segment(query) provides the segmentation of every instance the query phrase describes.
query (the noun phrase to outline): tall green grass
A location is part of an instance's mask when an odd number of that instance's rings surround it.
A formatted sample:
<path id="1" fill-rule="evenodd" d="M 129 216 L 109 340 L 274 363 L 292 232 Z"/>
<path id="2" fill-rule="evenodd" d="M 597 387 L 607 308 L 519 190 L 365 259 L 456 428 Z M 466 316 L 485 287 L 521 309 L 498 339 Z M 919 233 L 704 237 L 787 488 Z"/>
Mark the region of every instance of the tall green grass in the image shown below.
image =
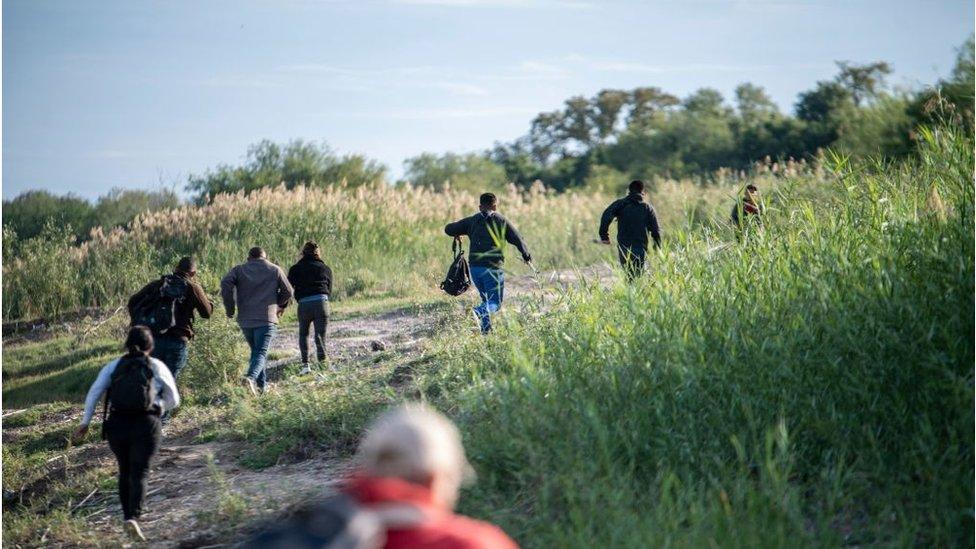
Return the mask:
<path id="1" fill-rule="evenodd" d="M 973 526 L 973 144 L 952 130 L 924 131 L 919 160 L 907 165 L 862 165 L 835 158 L 835 176 L 818 186 L 804 180 L 783 189 L 770 206 L 765 231 L 754 230 L 724 251 L 715 251 L 716 235 L 706 231 L 674 235 L 664 253 L 650 260 L 650 274 L 634 286 L 588 284 L 570 292 L 537 322 L 513 315 L 491 338 L 446 338 L 443 366 L 428 372 L 423 382 L 425 393 L 461 420 L 468 450 L 481 479 L 463 501 L 464 511 L 495 520 L 529 547 L 676 546 L 971 545 Z"/>
<path id="2" fill-rule="evenodd" d="M 80 307 L 116 307 L 147 281 L 171 270 L 181 255 L 194 255 L 200 263 L 200 280 L 208 290 L 215 290 L 221 277 L 230 267 L 245 260 L 248 248 L 259 245 L 267 249 L 270 259 L 287 268 L 297 260 L 303 242 L 314 239 L 322 246 L 323 256 L 336 273 L 335 299 L 433 294 L 450 260 L 450 239 L 443 234 L 443 225 L 477 210 L 477 194 L 460 191 L 435 192 L 424 189 L 379 187 L 353 189 L 337 186 L 323 189 L 266 189 L 249 194 L 219 195 L 209 204 L 143 214 L 124 230 L 93 230 L 93 238 L 79 246 L 73 246 L 69 228 L 51 227 L 41 236 L 25 242 L 8 242 L 3 269 L 3 319 L 50 317 Z M 600 254 L 589 242 L 595 233 L 597 218 L 609 197 L 589 194 L 557 194 L 538 188 L 520 192 L 513 187 L 500 197 L 500 207 L 523 232 L 540 268 L 554 268 L 579 259 L 593 259 Z"/>

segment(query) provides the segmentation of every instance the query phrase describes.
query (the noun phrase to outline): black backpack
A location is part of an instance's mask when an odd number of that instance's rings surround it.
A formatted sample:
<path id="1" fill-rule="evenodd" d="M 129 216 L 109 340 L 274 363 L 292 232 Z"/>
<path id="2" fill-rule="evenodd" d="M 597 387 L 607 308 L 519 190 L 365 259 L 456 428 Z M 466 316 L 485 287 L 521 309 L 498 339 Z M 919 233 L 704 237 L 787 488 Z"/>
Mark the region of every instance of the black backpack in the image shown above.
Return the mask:
<path id="1" fill-rule="evenodd" d="M 153 381 L 154 374 L 150 366 L 148 357 L 127 357 L 120 359 L 113 371 L 106 401 L 110 406 L 112 413 L 131 414 L 143 414 L 153 412 L 156 398 L 156 387 Z"/>
<path id="2" fill-rule="evenodd" d="M 387 528 L 403 528 L 418 524 L 424 520 L 422 512 L 408 505 L 389 504 L 380 509 L 368 509 L 361 506 L 351 497 L 340 493 L 305 505 L 286 518 L 279 518 L 267 523 L 248 540 L 239 546 L 244 548 L 279 549 L 379 549 L 385 545 Z"/>
<path id="3" fill-rule="evenodd" d="M 469 264 L 465 256 L 463 247 L 459 238 L 455 238 L 452 244 L 452 250 L 454 257 L 453 261 L 444 280 L 439 287 L 451 296 L 459 296 L 468 290 L 471 285 L 471 280 Z"/>
<path id="4" fill-rule="evenodd" d="M 260 531 L 240 546 L 244 548 L 295 549 L 327 548 L 344 549 L 380 548 L 385 541 L 385 531 L 379 521 L 367 514 L 348 496 L 340 494 L 304 506 L 285 520 L 278 519 L 265 525 Z"/>
<path id="5" fill-rule="evenodd" d="M 163 335 L 176 324 L 176 306 L 185 300 L 189 289 L 188 283 L 181 277 L 174 275 L 166 275 L 161 278 L 158 292 L 150 293 L 138 304 L 134 308 L 131 320 L 133 325 L 145 325 L 156 335 Z"/>

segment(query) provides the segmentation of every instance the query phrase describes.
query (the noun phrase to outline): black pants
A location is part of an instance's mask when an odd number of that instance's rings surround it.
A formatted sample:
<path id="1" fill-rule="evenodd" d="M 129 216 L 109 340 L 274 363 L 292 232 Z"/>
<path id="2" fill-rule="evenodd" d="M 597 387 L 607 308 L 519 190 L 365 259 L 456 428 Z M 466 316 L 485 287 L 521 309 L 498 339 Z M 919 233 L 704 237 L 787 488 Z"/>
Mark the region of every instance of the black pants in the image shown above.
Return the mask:
<path id="1" fill-rule="evenodd" d="M 308 339 L 310 326 L 314 326 L 314 338 L 318 360 L 322 362 L 325 358 L 325 336 L 328 320 L 329 310 L 327 300 L 298 303 L 299 334 L 299 346 L 302 363 L 308 363 Z"/>
<path id="2" fill-rule="evenodd" d="M 643 274 L 647 249 L 639 246 L 630 246 L 618 245 L 618 255 L 620 263 L 627 275 L 628 280 L 632 281 Z"/>
<path id="3" fill-rule="evenodd" d="M 120 500 L 125 520 L 138 519 L 141 515 L 150 464 L 160 444 L 161 432 L 160 420 L 158 415 L 118 415 L 109 418 L 106 433 L 106 437 L 110 447 L 117 459 L 119 471 L 118 484 Z"/>

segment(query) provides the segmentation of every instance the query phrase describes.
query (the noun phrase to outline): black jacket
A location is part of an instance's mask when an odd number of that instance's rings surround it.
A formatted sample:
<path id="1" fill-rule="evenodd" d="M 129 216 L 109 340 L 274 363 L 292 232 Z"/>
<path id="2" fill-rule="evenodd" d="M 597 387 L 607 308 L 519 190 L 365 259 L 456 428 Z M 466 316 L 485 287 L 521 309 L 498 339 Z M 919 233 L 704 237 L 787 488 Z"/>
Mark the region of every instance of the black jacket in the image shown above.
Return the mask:
<path id="1" fill-rule="evenodd" d="M 447 235 L 457 237 L 467 235 L 470 240 L 469 262 L 471 266 L 481 266 L 497 268 L 503 264 L 504 256 L 501 246 L 504 240 L 517 247 L 522 256 L 523 260 L 527 262 L 531 261 L 531 256 L 522 237 L 515 227 L 503 216 L 496 212 L 479 212 L 471 216 L 446 225 L 444 230 Z"/>
<path id="2" fill-rule="evenodd" d="M 661 238 L 658 222 L 655 211 L 651 205 L 644 201 L 642 193 L 631 193 L 627 197 L 616 200 L 603 213 L 599 230 L 599 236 L 602 241 L 609 241 L 609 226 L 614 219 L 618 220 L 617 242 L 621 247 L 638 247 L 646 250 L 648 246 L 648 232 L 653 239 L 656 247 L 660 247 Z"/>
<path id="3" fill-rule="evenodd" d="M 314 256 L 305 255 L 294 265 L 290 268 L 287 277 L 293 288 L 296 301 L 309 296 L 324 294 L 331 298 L 332 286 L 332 271 L 322 260 Z"/>

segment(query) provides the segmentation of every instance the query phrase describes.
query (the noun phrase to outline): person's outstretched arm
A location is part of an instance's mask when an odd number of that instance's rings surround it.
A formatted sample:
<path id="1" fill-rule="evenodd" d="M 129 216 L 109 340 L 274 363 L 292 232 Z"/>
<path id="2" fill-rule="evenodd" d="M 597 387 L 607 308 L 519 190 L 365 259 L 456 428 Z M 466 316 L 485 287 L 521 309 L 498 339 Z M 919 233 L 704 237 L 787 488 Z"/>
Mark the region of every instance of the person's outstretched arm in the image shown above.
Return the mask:
<path id="1" fill-rule="evenodd" d="M 648 227 L 649 231 L 654 241 L 654 245 L 656 249 L 660 249 L 661 245 L 661 235 L 658 220 L 654 208 L 648 204 L 648 214 L 649 212 Z"/>
<path id="2" fill-rule="evenodd" d="M 221 290 L 221 295 L 226 314 L 228 318 L 233 317 L 235 310 L 235 301 L 237 278 L 236 266 L 230 270 L 222 279 L 220 284 Z"/>
<path id="3" fill-rule="evenodd" d="M 280 310 L 284 310 L 290 302 L 294 292 L 292 285 L 289 282 L 283 270 L 279 267 L 277 268 L 278 276 L 278 288 L 277 293 L 278 297 L 277 304 Z"/>
<path id="4" fill-rule="evenodd" d="M 616 216 L 619 210 L 621 203 L 620 199 L 610 204 L 602 214 L 599 230 L 599 237 L 601 242 L 609 242 L 609 227 Z"/>
<path id="5" fill-rule="evenodd" d="M 527 263 L 531 262 L 532 258 L 522 236 L 512 223 L 506 219 L 505 238 L 508 243 L 513 245 L 518 249 L 522 256 L 523 261 Z"/>
<path id="6" fill-rule="evenodd" d="M 448 236 L 457 237 L 468 235 L 469 228 L 469 218 L 463 218 L 463 219 L 447 224 L 444 230 Z"/>

